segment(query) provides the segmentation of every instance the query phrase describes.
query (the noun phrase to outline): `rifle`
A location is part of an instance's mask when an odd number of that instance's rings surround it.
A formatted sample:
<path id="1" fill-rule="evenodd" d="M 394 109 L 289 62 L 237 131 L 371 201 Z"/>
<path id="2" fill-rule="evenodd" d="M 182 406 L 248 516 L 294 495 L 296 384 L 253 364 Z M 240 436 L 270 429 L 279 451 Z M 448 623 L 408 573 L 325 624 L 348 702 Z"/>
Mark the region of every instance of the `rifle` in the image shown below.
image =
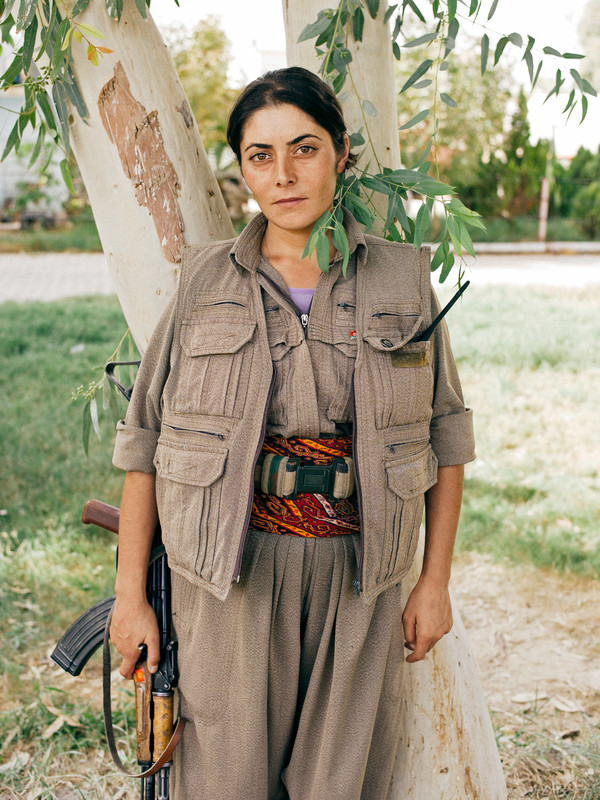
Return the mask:
<path id="1" fill-rule="evenodd" d="M 110 673 L 109 629 L 115 597 L 109 597 L 89 609 L 72 624 L 56 645 L 51 657 L 59 666 L 73 676 L 79 675 L 92 654 L 104 643 L 103 683 L 105 726 L 109 748 L 115 765 L 128 776 L 141 778 L 141 800 L 169 800 L 169 786 L 170 758 L 183 732 L 184 722 L 180 718 L 173 732 L 173 700 L 178 678 L 177 661 L 177 644 L 172 627 L 170 608 L 170 579 L 166 556 L 161 540 L 160 526 L 156 527 L 147 578 L 147 597 L 156 615 L 160 640 L 160 659 L 157 672 L 150 674 L 145 646 L 133 674 L 136 707 L 137 757 L 141 772 L 137 774 L 128 773 L 118 755 L 113 731 L 110 694 Z M 85 505 L 81 520 L 87 524 L 92 523 L 118 534 L 119 525 L 119 509 L 96 500 L 90 500 Z"/>

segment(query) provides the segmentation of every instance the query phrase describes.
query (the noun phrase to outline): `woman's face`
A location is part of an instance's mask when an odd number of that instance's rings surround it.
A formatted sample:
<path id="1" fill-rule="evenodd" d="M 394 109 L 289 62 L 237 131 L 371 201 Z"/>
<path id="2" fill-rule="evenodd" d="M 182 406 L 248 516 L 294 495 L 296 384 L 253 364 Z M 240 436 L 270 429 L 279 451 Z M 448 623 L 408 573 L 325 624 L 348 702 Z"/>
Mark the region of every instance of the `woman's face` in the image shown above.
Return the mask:
<path id="1" fill-rule="evenodd" d="M 336 153 L 330 134 L 310 116 L 292 104 L 283 104 L 263 108 L 255 112 L 245 124 L 241 144 L 241 166 L 244 177 L 259 206 L 271 224 L 284 230 L 309 234 L 316 220 L 331 206 L 335 191 L 337 175 L 343 171 L 348 154 L 348 142 L 342 155 Z"/>

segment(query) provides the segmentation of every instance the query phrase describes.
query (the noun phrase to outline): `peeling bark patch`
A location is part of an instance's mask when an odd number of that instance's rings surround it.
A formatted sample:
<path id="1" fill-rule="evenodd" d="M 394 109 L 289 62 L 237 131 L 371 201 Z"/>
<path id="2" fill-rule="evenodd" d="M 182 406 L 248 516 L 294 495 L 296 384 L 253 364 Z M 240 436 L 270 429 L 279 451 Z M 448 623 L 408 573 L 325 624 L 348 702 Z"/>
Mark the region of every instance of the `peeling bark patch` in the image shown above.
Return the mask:
<path id="1" fill-rule="evenodd" d="M 158 118 L 158 112 L 154 110 L 148 113 L 144 107 L 133 95 L 122 64 L 118 62 L 114 69 L 114 76 L 101 90 L 98 101 L 100 115 L 107 133 L 117 148 L 124 172 L 134 185 L 137 202 L 148 209 L 154 223 L 164 255 L 172 263 L 180 262 L 183 243 L 183 220 L 177 198 L 182 190 L 174 167 L 166 152 Z"/>
<path id="2" fill-rule="evenodd" d="M 193 127 L 193 115 L 190 107 L 188 102 L 185 98 L 181 106 L 176 108 L 177 111 L 182 114 L 183 119 L 186 126 L 189 129 Z"/>

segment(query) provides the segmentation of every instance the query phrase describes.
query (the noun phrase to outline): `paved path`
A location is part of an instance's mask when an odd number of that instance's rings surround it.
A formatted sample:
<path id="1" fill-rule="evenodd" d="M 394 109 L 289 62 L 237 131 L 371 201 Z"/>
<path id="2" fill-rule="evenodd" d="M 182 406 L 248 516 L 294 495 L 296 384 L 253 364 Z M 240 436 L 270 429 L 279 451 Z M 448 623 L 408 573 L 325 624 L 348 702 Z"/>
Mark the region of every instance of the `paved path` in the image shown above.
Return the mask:
<path id="1" fill-rule="evenodd" d="M 0 302 L 11 300 L 19 302 L 38 300 L 51 301 L 65 297 L 86 295 L 113 294 L 115 289 L 103 254 L 74 253 L 40 254 L 0 254 Z M 467 270 L 467 276 L 475 285 L 506 283 L 520 285 L 540 285 L 581 287 L 600 283 L 600 254 L 566 254 L 555 255 L 530 253 L 517 255 L 491 254 L 481 255 Z"/>

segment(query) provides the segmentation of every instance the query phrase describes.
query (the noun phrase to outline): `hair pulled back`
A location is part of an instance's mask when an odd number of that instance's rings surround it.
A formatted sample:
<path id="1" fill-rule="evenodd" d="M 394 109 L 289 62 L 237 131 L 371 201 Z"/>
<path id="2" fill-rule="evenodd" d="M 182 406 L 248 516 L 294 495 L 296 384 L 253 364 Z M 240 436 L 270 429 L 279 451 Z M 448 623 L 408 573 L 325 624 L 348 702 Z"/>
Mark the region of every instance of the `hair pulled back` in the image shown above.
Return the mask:
<path id="1" fill-rule="evenodd" d="M 262 108 L 286 104 L 293 105 L 310 116 L 330 134 L 337 154 L 343 153 L 345 145 L 344 137 L 346 127 L 341 106 L 336 96 L 330 87 L 314 73 L 301 67 L 291 67 L 267 72 L 247 85 L 238 97 L 230 113 L 227 130 L 227 141 L 241 165 L 241 142 L 246 124 L 252 115 Z M 355 155 L 350 152 L 345 167 L 352 166 L 356 159 Z"/>

